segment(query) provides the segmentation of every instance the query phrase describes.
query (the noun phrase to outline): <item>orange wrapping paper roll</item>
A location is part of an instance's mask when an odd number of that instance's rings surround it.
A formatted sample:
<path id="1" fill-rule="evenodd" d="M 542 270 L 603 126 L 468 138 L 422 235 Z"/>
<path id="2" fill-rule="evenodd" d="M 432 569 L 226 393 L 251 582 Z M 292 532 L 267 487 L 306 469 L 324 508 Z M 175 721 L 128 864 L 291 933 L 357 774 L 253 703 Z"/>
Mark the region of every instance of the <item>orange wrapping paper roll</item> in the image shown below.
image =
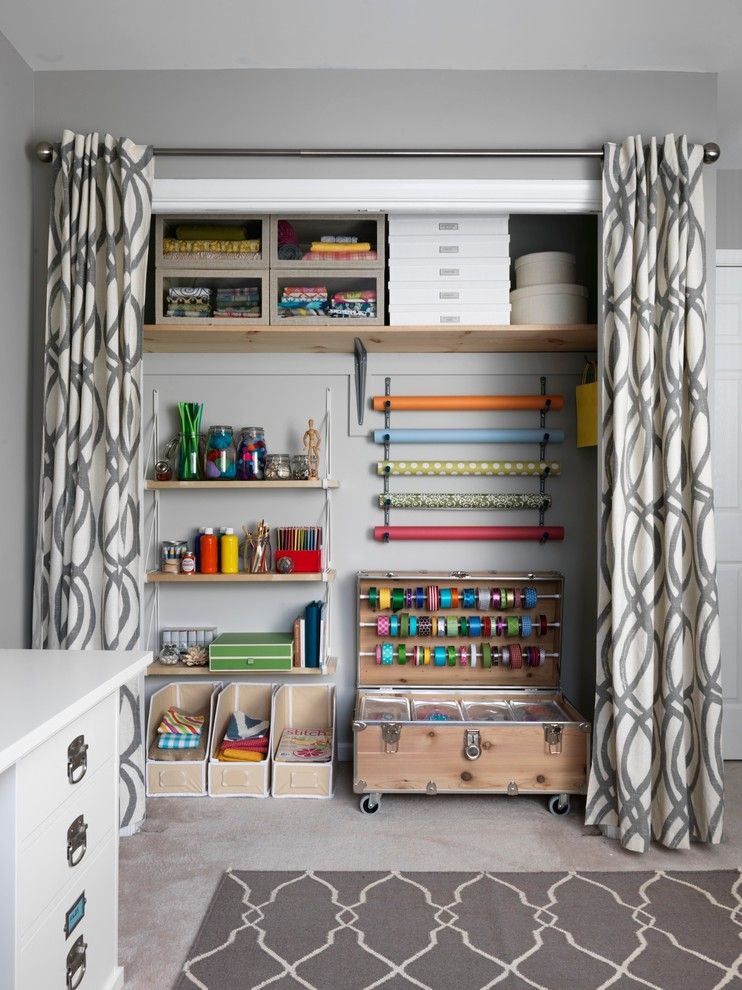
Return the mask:
<path id="1" fill-rule="evenodd" d="M 552 410 L 561 410 L 563 406 L 563 396 L 557 395 L 446 396 L 373 396 L 373 410 L 381 412 L 385 411 L 385 402 L 390 401 L 390 410 L 425 411 L 508 411 L 541 410 L 548 399 Z"/>

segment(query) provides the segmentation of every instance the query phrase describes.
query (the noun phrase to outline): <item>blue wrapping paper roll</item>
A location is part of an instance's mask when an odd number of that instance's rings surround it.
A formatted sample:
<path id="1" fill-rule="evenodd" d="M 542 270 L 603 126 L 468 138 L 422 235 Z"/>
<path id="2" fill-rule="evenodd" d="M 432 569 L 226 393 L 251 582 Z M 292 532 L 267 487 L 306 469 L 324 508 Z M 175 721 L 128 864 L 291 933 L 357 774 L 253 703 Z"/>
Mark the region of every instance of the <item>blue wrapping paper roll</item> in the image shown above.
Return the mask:
<path id="1" fill-rule="evenodd" d="M 544 442 L 559 443 L 564 442 L 564 431 L 559 429 L 388 429 L 373 430 L 374 443 L 382 444 L 388 441 L 393 444 L 402 443 L 442 443 L 514 443 L 537 444 Z"/>

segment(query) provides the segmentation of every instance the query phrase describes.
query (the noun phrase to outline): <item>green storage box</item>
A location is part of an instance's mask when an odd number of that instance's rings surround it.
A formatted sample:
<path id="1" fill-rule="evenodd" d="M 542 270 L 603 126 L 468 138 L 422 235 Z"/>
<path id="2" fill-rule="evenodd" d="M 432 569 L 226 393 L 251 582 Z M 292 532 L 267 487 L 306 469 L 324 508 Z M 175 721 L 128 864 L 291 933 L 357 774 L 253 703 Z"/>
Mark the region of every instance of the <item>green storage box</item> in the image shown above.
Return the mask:
<path id="1" fill-rule="evenodd" d="M 265 670 L 290 670 L 293 665 L 293 638 L 291 633 L 224 633 L 215 638 L 209 646 L 210 671 Z"/>

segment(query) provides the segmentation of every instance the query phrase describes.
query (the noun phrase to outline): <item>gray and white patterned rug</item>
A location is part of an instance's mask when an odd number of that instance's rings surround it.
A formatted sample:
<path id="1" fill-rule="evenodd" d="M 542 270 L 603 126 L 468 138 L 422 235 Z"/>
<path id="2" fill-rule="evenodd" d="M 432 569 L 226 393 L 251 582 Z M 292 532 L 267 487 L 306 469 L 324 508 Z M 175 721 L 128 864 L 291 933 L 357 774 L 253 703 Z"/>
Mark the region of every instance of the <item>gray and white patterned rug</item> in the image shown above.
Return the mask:
<path id="1" fill-rule="evenodd" d="M 742 987 L 742 886 L 739 872 L 463 873 L 439 872 L 255 872 L 234 870 L 224 874 L 177 983 L 176 990 L 300 990 L 407 990 L 464 990 L 544 988 L 548 990 L 628 990 L 634 988 L 701 990 Z"/>

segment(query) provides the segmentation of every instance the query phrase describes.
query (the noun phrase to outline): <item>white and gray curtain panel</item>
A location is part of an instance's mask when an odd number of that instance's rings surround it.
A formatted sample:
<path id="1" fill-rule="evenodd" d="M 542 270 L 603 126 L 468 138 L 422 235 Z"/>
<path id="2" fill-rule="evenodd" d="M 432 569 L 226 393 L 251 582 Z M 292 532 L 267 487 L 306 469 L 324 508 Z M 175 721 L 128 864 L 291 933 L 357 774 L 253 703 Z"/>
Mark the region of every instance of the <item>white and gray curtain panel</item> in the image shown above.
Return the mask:
<path id="1" fill-rule="evenodd" d="M 139 647 L 141 596 L 140 510 L 141 500 L 141 388 L 142 330 L 154 163 L 151 148 L 97 133 L 82 135 L 65 131 L 55 155 L 55 175 L 50 216 L 47 285 L 42 456 L 34 590 L 33 641 L 36 648 L 124 650 Z M 142 680 L 122 688 L 120 708 L 121 823 L 123 831 L 132 831 L 144 815 L 142 704 Z"/>
<path id="2" fill-rule="evenodd" d="M 654 840 L 670 848 L 686 848 L 691 841 L 720 842 L 723 822 L 723 772 L 721 750 L 720 642 L 706 363 L 706 266 L 702 147 L 671 136 L 645 147 L 638 136 L 605 148 L 603 180 L 604 316 L 604 372 L 602 382 L 602 485 L 597 678 L 593 752 L 586 821 L 619 838 L 624 848 L 642 852 Z"/>

